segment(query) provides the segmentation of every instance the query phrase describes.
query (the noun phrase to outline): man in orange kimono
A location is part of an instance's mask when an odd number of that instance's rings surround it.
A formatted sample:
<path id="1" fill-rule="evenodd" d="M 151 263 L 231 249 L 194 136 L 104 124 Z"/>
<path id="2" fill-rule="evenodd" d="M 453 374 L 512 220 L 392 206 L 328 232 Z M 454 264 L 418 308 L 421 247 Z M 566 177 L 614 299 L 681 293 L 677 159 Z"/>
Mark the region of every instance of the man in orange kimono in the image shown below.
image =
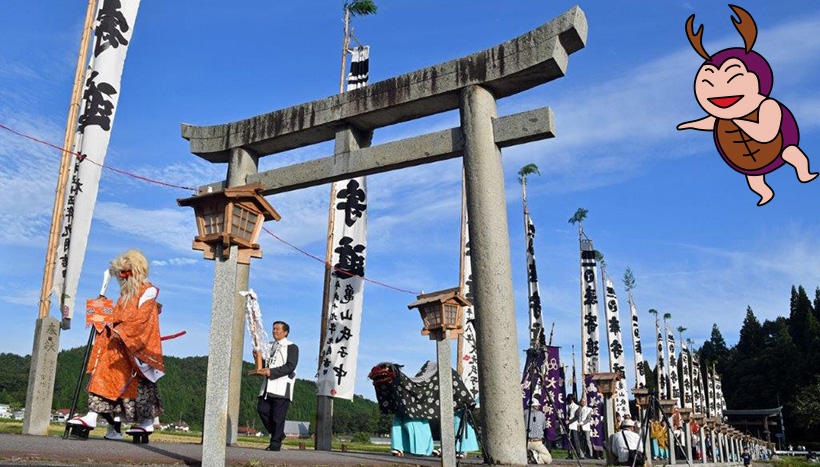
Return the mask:
<path id="1" fill-rule="evenodd" d="M 158 289 L 148 281 L 148 262 L 144 255 L 136 250 L 129 250 L 111 261 L 110 272 L 120 283 L 120 296 L 115 306 L 112 321 L 96 334 L 86 370 L 90 375 L 88 387 L 88 413 L 83 417 L 75 417 L 67 423 L 94 429 L 98 413 L 110 422 L 105 438 L 109 439 L 121 439 L 120 425 L 122 421 L 134 423 L 128 434 L 153 432 L 153 420 L 162 413 L 156 382 L 165 373 L 158 322 L 161 305 L 157 304 Z"/>

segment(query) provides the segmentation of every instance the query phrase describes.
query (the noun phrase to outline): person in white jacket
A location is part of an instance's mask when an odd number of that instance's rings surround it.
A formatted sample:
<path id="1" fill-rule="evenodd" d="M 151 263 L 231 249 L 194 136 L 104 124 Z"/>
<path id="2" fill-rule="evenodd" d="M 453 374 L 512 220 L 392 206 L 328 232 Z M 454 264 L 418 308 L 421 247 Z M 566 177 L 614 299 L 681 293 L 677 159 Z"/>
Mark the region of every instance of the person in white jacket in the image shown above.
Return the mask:
<path id="1" fill-rule="evenodd" d="M 276 321 L 273 326 L 273 334 L 275 341 L 271 344 L 270 359 L 266 363 L 266 367 L 259 372 L 267 378 L 263 381 L 258 400 L 257 411 L 266 429 L 271 434 L 270 442 L 266 450 L 273 451 L 279 451 L 284 437 L 284 427 L 287 410 L 293 397 L 296 375 L 295 370 L 298 363 L 298 347 L 287 339 L 289 332 L 289 325 L 282 321 Z"/>

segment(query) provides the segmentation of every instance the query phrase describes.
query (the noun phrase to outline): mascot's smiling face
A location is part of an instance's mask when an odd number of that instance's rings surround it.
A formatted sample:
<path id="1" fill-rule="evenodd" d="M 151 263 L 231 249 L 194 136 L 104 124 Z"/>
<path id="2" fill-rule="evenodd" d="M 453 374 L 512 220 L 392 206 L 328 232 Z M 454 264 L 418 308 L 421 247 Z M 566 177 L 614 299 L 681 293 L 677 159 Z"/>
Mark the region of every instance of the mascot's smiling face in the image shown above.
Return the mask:
<path id="1" fill-rule="evenodd" d="M 735 27 L 743 39 L 745 46 L 725 49 L 713 54 L 707 52 L 702 44 L 703 29 L 702 25 L 695 31 L 693 26 L 695 15 L 691 15 L 687 20 L 685 28 L 689 41 L 693 48 L 705 61 L 700 67 L 695 78 L 694 89 L 697 101 L 702 108 L 709 114 L 720 119 L 734 119 L 746 116 L 758 108 L 763 99 L 769 96 L 773 83 L 772 69 L 764 57 L 752 50 L 757 37 L 757 28 L 753 18 L 747 11 L 735 5 L 729 5 L 739 19 L 731 18 Z"/>
<path id="2" fill-rule="evenodd" d="M 751 113 L 760 105 L 760 84 L 756 74 L 748 70 L 745 63 L 738 58 L 732 58 L 727 60 L 719 67 L 709 62 L 704 63 L 700 68 L 696 76 L 694 85 L 696 98 L 700 106 L 709 114 L 721 119 L 733 119 L 742 117 Z"/>

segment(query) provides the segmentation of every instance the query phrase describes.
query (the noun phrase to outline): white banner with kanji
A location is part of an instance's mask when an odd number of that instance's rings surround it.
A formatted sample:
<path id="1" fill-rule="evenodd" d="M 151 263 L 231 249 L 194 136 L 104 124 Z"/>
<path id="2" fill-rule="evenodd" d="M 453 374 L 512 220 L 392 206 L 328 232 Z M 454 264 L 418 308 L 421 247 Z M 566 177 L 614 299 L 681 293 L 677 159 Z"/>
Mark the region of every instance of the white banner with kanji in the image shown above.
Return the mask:
<path id="1" fill-rule="evenodd" d="M 327 299 L 328 307 L 325 328 L 325 341 L 322 348 L 317 384 L 317 394 L 336 398 L 353 399 L 362 313 L 366 249 L 367 200 L 365 176 L 338 182 L 335 197 L 333 234 L 332 269 Z"/>
<path id="2" fill-rule="evenodd" d="M 641 341 L 640 336 L 637 309 L 631 293 L 630 291 L 628 298 L 631 316 L 631 330 L 634 353 L 634 362 L 636 378 L 636 387 L 641 388 L 646 388 L 646 371 L 644 359 L 642 353 Z"/>
<path id="3" fill-rule="evenodd" d="M 609 347 L 609 366 L 610 372 L 619 373 L 620 377 L 616 382 L 614 397 L 614 403 L 616 412 L 624 416 L 630 413 L 628 401 L 628 393 L 625 376 L 625 361 L 618 302 L 614 286 L 611 280 L 607 277 L 605 280 L 605 310 L 607 334 Z"/>
<path id="4" fill-rule="evenodd" d="M 599 319 L 597 289 L 597 263 L 592 241 L 588 237 L 580 240 L 580 264 L 581 268 L 580 278 L 581 306 L 582 315 L 581 320 L 581 362 L 583 374 L 587 375 L 599 372 Z"/>
<path id="5" fill-rule="evenodd" d="M 692 353 L 691 358 L 693 386 L 693 400 L 695 413 L 706 414 L 704 389 L 699 358 L 696 353 Z"/>
<path id="6" fill-rule="evenodd" d="M 683 397 L 683 407 L 694 408 L 693 402 L 691 374 L 690 357 L 685 341 L 681 341 L 681 353 L 680 355 L 682 372 L 681 379 L 683 389 L 682 393 Z"/>
<path id="7" fill-rule="evenodd" d="M 60 305 L 64 328 L 68 327 L 74 311 L 77 288 L 81 273 L 103 164 L 105 159 L 120 93 L 121 78 L 127 51 L 131 41 L 140 0 L 99 0 L 96 12 L 93 47 L 90 62 L 86 73 L 79 119 L 77 123 L 74 151 L 84 156 L 73 156 L 61 219 L 61 229 L 54 273 L 53 290 Z"/>
<path id="8" fill-rule="evenodd" d="M 714 368 L 709 369 L 707 363 L 706 379 L 705 377 L 707 396 L 707 415 L 710 417 L 717 417 L 717 406 L 715 400 Z"/>
<path id="9" fill-rule="evenodd" d="M 461 337 L 462 343 L 459 358 L 460 359 L 461 377 L 465 385 L 475 400 L 478 400 L 479 390 L 479 381 L 477 351 L 476 344 L 475 311 L 473 306 L 464 307 L 462 325 L 464 330 Z M 460 286 L 465 298 L 471 303 L 473 299 L 473 287 L 468 223 L 469 223 L 466 207 L 463 202 L 463 222 L 462 227 L 463 244 L 461 248 L 463 252 L 461 259 L 462 276 Z"/>
<path id="10" fill-rule="evenodd" d="M 656 314 L 655 324 L 656 330 L 656 340 L 657 358 L 656 375 L 659 397 L 666 400 L 669 396 L 667 381 L 667 376 L 664 356 L 665 348 L 664 341 L 665 339 L 664 334 L 661 328 L 659 319 Z"/>
<path id="11" fill-rule="evenodd" d="M 674 334 L 672 333 L 668 323 L 665 322 L 666 339 L 667 347 L 667 353 L 669 361 L 668 367 L 669 383 L 670 398 L 675 400 L 677 408 L 681 407 L 679 377 L 677 363 Z"/>
<path id="12" fill-rule="evenodd" d="M 547 345 L 542 314 L 542 309 L 540 291 L 538 280 L 534 249 L 535 227 L 530 216 L 528 210 L 525 213 L 525 219 L 527 231 L 526 255 L 527 265 L 528 289 L 529 315 L 530 343 L 530 347 L 542 346 Z"/>

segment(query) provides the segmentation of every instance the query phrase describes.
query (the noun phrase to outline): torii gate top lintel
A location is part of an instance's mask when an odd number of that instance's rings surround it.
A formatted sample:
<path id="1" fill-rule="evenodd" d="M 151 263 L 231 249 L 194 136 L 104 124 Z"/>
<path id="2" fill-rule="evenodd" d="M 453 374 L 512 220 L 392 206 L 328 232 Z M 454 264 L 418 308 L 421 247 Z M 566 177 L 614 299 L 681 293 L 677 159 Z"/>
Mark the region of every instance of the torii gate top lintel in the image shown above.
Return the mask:
<path id="1" fill-rule="evenodd" d="M 230 123 L 208 126 L 181 125 L 183 138 L 189 140 L 191 152 L 211 162 L 227 162 L 232 148 L 246 148 L 261 156 L 267 155 L 334 139 L 339 124 L 346 123 L 363 130 L 369 130 L 458 108 L 460 90 L 471 85 L 480 85 L 491 91 L 496 98 L 512 95 L 563 76 L 567 68 L 568 55 L 584 47 L 587 34 L 586 14 L 577 5 L 539 27 L 511 40 L 468 56 L 377 82 L 359 89 Z"/>

